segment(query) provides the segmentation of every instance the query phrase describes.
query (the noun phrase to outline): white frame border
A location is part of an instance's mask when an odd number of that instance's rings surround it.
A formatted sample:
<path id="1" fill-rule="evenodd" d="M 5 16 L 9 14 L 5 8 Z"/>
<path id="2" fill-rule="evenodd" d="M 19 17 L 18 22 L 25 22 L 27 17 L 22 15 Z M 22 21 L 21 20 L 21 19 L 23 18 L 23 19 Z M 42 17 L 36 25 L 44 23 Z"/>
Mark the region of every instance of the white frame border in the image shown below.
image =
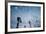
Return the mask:
<path id="1" fill-rule="evenodd" d="M 21 31 L 28 31 L 39 30 L 43 30 L 43 4 L 32 4 L 20 3 L 15 3 L 17 2 L 13 3 L 10 3 L 12 2 L 8 3 L 8 23 L 7 28 L 8 26 L 8 32 L 12 32 L 16 31 L 14 32 Z M 10 5 L 14 5 L 25 6 L 40 6 L 41 8 L 41 28 L 25 28 L 13 29 L 10 28 Z"/>

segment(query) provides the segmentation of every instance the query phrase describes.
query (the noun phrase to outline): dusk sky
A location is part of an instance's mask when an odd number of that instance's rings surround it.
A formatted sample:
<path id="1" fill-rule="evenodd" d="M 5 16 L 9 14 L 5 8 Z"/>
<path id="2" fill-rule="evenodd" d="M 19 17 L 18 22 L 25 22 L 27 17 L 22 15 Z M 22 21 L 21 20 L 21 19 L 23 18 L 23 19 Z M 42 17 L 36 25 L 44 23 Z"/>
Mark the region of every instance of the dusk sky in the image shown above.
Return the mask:
<path id="1" fill-rule="evenodd" d="M 10 9 L 11 8 L 11 26 L 12 28 L 15 28 L 17 24 L 17 17 L 21 17 L 23 23 L 22 24 L 25 24 L 26 23 L 27 27 L 30 27 L 27 25 L 28 24 L 28 21 L 31 21 L 32 22 L 32 24 L 34 24 L 37 25 L 38 22 L 37 23 L 35 23 L 36 20 L 40 20 L 40 14 L 42 13 L 40 11 L 41 11 L 41 8 L 37 6 L 16 6 L 16 5 L 11 5 Z M 21 27 L 23 27 L 22 25 Z M 39 23 L 40 24 L 40 23 Z M 21 25 L 21 24 L 20 24 Z M 33 25 L 32 26 L 33 26 Z"/>

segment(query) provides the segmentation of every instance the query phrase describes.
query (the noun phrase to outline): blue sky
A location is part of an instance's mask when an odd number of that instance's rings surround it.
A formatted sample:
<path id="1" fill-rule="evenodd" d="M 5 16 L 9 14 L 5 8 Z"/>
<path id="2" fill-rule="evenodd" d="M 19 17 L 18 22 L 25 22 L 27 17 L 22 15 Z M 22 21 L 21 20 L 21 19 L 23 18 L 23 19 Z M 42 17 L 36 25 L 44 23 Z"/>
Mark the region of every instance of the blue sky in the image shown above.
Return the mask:
<path id="1" fill-rule="evenodd" d="M 11 24 L 13 28 L 15 28 L 17 23 L 17 17 L 21 17 L 23 23 L 27 23 L 29 20 L 33 22 L 38 19 L 39 21 L 40 19 L 39 20 L 40 16 L 41 12 L 40 13 L 41 9 L 41 8 L 37 6 L 21 6 L 11 5 L 10 9 L 11 7 L 11 18 L 12 16 L 11 20 Z"/>

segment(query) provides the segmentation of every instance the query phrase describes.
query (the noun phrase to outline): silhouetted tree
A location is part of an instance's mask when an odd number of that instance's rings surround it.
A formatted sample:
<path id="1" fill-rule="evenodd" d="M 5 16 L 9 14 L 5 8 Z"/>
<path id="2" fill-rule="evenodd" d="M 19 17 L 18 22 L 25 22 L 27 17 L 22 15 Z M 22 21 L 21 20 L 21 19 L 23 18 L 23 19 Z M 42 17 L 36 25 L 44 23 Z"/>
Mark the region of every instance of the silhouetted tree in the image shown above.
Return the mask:
<path id="1" fill-rule="evenodd" d="M 18 21 L 16 29 L 17 28 L 19 27 L 19 23 L 22 23 L 21 17 L 17 17 L 17 23 Z"/>
<path id="2" fill-rule="evenodd" d="M 29 21 L 29 24 L 31 28 L 31 21 Z"/>

